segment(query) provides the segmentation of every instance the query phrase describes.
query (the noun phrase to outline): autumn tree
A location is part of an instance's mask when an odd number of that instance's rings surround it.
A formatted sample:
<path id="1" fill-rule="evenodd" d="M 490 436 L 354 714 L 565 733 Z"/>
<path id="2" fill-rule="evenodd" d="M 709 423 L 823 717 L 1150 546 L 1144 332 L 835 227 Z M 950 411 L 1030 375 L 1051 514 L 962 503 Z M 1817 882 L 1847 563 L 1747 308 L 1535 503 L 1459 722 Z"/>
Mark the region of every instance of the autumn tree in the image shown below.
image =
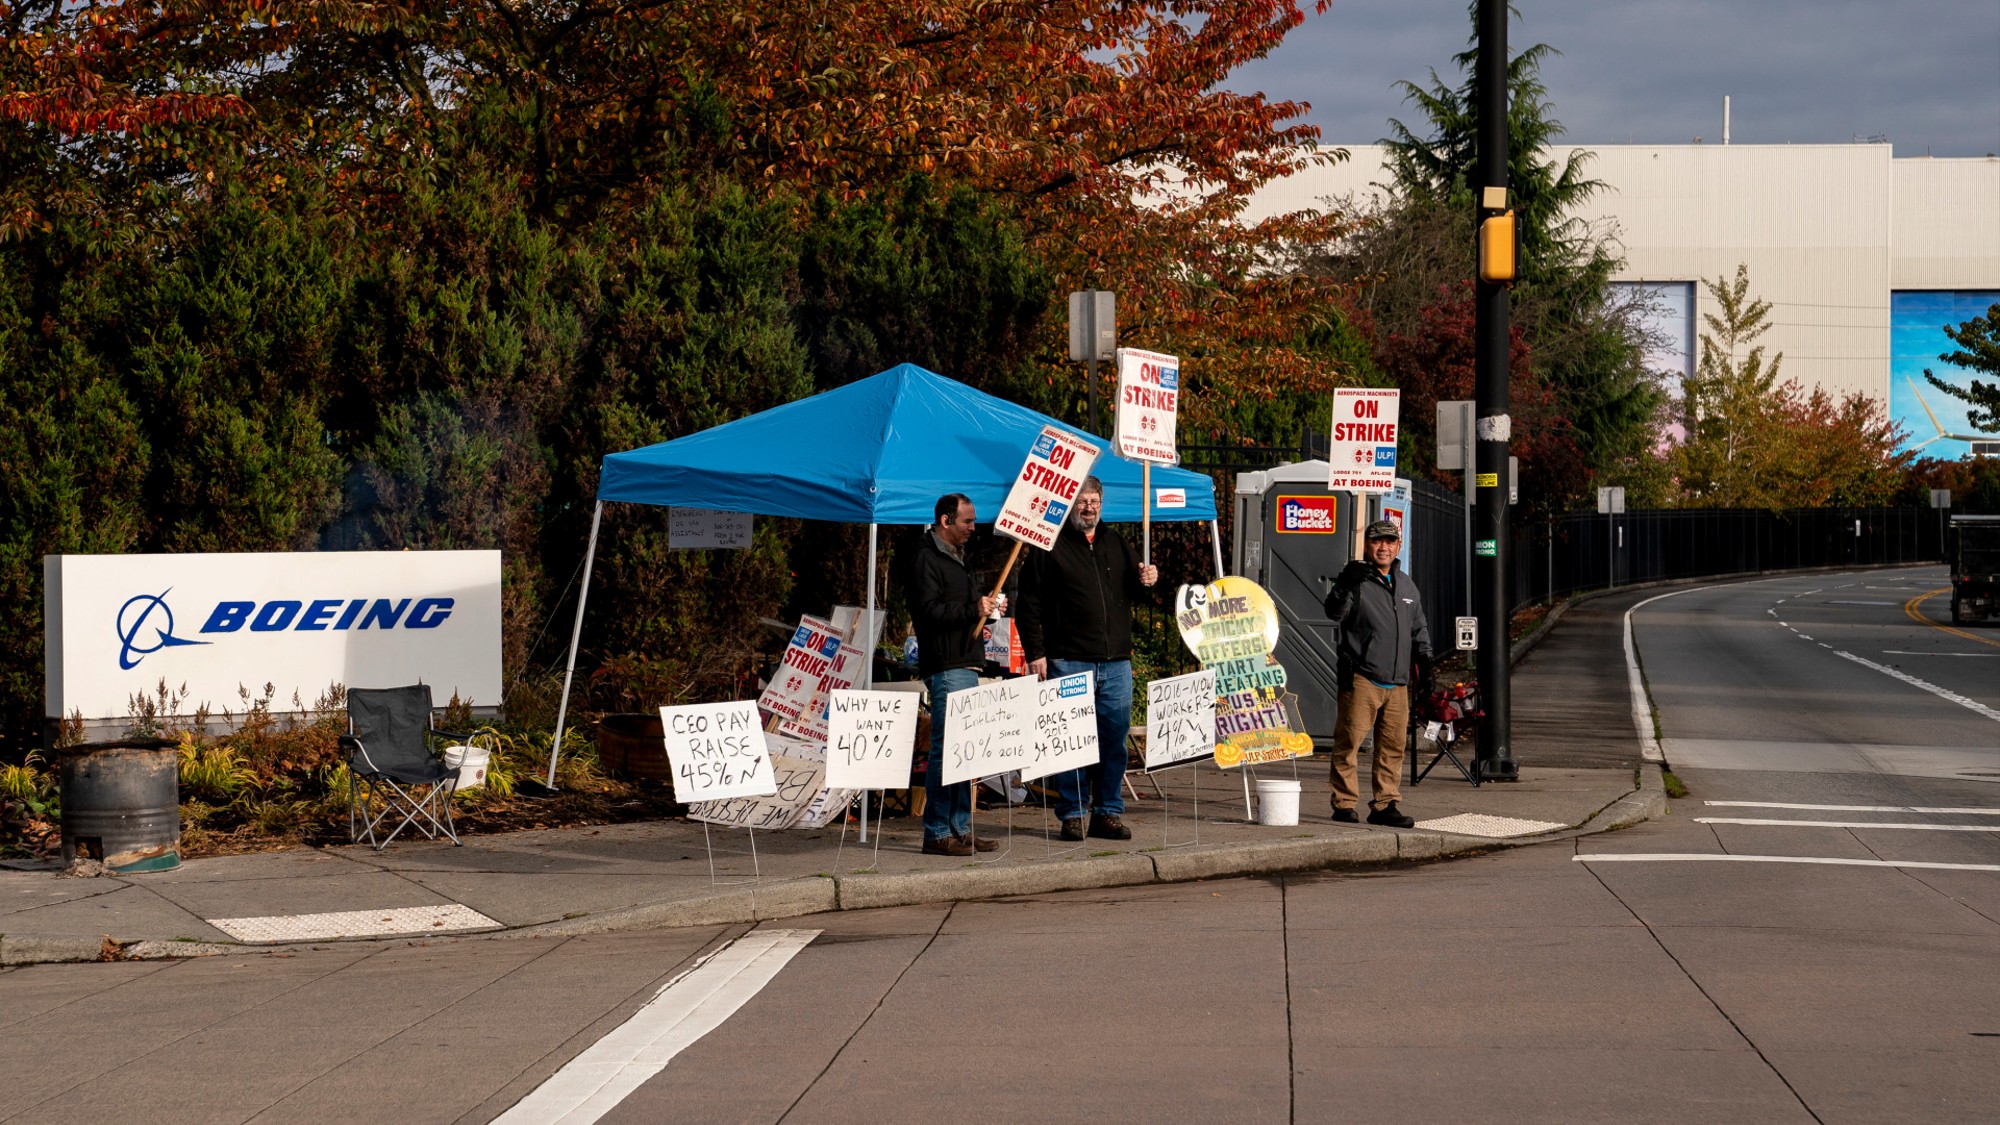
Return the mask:
<path id="1" fill-rule="evenodd" d="M 1683 506 L 1780 508 L 1884 503 L 1894 491 L 1909 455 L 1895 452 L 1903 436 L 1879 402 L 1859 392 L 1837 397 L 1818 387 L 1807 392 L 1795 379 L 1779 383 L 1782 353 L 1768 356 L 1759 340 L 1769 329 L 1769 302 L 1752 296 L 1746 267 L 1740 264 L 1733 279 L 1719 277 L 1702 283 L 1717 311 L 1705 314 L 1696 373 L 1684 379 L 1678 417 L 1683 435 L 1666 457 Z"/>

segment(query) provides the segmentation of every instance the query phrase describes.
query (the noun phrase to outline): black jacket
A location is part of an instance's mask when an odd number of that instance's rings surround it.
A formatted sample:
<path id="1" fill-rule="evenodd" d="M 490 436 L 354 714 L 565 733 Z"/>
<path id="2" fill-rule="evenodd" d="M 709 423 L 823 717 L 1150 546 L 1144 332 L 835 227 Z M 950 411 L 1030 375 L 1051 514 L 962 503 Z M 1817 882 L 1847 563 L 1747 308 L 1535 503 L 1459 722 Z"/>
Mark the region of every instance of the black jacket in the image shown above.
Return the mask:
<path id="1" fill-rule="evenodd" d="M 945 552 L 938 544 L 933 533 L 927 530 L 921 537 L 910 571 L 906 594 L 918 642 L 919 672 L 924 678 L 949 669 L 982 669 L 984 664 L 984 622 L 978 610 L 981 593 L 966 565 Z"/>
<path id="2" fill-rule="evenodd" d="M 1094 543 L 1072 524 L 1064 527 L 1051 551 L 1031 553 L 1023 569 L 1016 615 L 1025 658 L 1031 661 L 1045 657 L 1097 661 L 1128 659 L 1131 654 L 1131 600 L 1141 589 L 1138 557 L 1118 532 L 1100 523 Z"/>
<path id="3" fill-rule="evenodd" d="M 1412 662 L 1430 662 L 1432 651 L 1420 595 L 1413 579 L 1400 569 L 1392 569 L 1386 580 L 1378 575 L 1353 582 L 1345 573 L 1326 598 L 1325 610 L 1338 629 L 1337 670 L 1342 691 L 1355 673 L 1378 683 L 1408 684 Z"/>

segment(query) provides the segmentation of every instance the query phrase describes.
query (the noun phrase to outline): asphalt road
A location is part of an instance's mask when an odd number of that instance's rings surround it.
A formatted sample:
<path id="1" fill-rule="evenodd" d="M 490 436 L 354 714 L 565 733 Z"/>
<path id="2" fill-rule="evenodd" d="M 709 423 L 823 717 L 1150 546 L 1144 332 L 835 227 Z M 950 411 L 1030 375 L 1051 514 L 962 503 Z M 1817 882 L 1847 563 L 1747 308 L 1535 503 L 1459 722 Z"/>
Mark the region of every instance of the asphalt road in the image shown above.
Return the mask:
<path id="1" fill-rule="evenodd" d="M 525 1121 L 529 1120 L 887 1122 L 1061 1120 L 1735 1122 L 1991 1121 L 2000 1100 L 2000 775 L 2000 680 L 1997 630 L 1943 633 L 1902 608 L 1938 582 L 1931 571 L 1897 571 L 1685 590 L 1632 613 L 1671 762 L 1693 791 L 1666 818 L 1624 832 L 1413 869 L 1158 886 L 801 918 L 761 928 L 331 948 L 296 955 L 14 969 L 0 975 L 0 1121 Z"/>

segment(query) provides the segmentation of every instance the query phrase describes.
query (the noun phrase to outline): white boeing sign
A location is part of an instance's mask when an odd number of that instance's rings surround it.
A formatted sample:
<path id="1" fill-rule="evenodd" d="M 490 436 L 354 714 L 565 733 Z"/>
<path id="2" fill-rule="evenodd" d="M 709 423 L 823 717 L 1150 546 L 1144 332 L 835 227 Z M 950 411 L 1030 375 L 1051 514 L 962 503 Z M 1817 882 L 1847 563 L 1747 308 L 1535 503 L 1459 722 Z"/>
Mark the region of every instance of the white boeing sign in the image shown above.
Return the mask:
<path id="1" fill-rule="evenodd" d="M 185 686 L 184 711 L 241 712 L 243 688 L 256 698 L 273 685 L 272 710 L 291 711 L 294 693 L 308 706 L 331 686 L 384 687 L 426 682 L 440 706 L 454 695 L 483 709 L 501 705 L 501 553 L 497 551 L 434 551 L 45 556 L 46 714 L 53 718 L 117 719 L 129 714 L 133 696 L 156 696 L 162 682 L 177 696 Z"/>

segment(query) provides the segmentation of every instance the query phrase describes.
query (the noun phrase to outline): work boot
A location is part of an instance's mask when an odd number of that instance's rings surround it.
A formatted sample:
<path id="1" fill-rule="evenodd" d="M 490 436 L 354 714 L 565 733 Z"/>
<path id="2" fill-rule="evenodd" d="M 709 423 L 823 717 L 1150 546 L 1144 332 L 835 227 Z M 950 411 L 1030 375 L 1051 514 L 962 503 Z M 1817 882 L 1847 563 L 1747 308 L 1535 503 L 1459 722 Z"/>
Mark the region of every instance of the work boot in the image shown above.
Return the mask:
<path id="1" fill-rule="evenodd" d="M 974 849 L 968 837 L 954 836 L 925 839 L 922 848 L 923 854 L 961 857 L 973 855 Z"/>
<path id="2" fill-rule="evenodd" d="M 1359 823 L 1359 817 L 1355 808 L 1351 806 L 1345 807 L 1334 805 L 1332 809 L 1331 820 L 1337 823 Z"/>
<path id="3" fill-rule="evenodd" d="M 985 838 L 981 838 L 968 834 L 958 838 L 968 843 L 978 852 L 990 852 L 996 850 L 999 846 L 997 841 Z"/>
<path id="4" fill-rule="evenodd" d="M 1082 817 L 1067 818 L 1062 821 L 1060 840 L 1068 842 L 1079 842 L 1085 840 L 1085 823 Z"/>
<path id="5" fill-rule="evenodd" d="M 1091 837 L 1114 840 L 1129 840 L 1133 837 L 1130 829 L 1123 825 L 1120 816 L 1108 814 L 1092 814 L 1087 834 Z"/>
<path id="6" fill-rule="evenodd" d="M 1367 818 L 1368 824 L 1398 828 L 1410 828 L 1414 826 L 1414 819 L 1400 812 L 1397 802 L 1392 801 L 1378 809 L 1372 809 Z"/>

